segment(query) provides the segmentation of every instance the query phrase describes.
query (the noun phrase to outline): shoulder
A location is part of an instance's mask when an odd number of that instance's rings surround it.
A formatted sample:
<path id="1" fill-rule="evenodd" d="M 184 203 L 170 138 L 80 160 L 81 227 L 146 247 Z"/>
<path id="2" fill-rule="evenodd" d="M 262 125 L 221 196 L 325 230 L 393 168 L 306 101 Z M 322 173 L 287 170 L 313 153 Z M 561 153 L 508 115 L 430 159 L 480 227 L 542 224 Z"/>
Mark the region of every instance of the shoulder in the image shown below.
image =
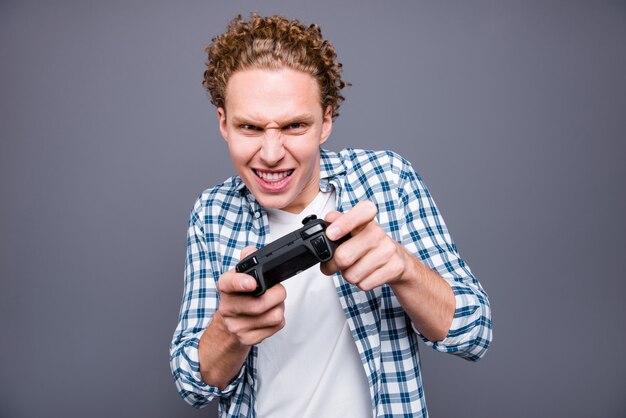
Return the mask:
<path id="1" fill-rule="evenodd" d="M 205 190 L 196 198 L 193 209 L 193 213 L 204 213 L 218 211 L 229 208 L 241 206 L 241 200 L 243 199 L 242 190 L 242 181 L 238 176 L 234 176 L 227 179 L 223 182 Z"/>
<path id="2" fill-rule="evenodd" d="M 414 172 L 409 161 L 395 152 L 390 150 L 371 150 L 347 148 L 340 151 L 338 155 L 342 162 L 348 176 L 357 174 L 362 181 L 368 178 L 375 177 L 383 177 L 392 178 L 396 177 L 398 181 L 404 180 L 407 176 Z"/>

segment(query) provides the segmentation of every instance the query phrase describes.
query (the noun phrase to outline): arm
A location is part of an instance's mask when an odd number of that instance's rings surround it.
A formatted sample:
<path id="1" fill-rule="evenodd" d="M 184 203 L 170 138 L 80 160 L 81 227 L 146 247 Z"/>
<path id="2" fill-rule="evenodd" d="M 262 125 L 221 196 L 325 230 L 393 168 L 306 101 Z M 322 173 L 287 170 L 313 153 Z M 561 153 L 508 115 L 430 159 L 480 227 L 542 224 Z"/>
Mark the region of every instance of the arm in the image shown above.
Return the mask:
<path id="1" fill-rule="evenodd" d="M 282 329 L 285 325 L 284 312 L 285 289 L 281 284 L 270 289 L 260 297 L 254 297 L 247 294 L 256 288 L 256 281 L 248 275 L 231 270 L 220 277 L 218 284 L 220 296 L 220 306 L 213 319 L 201 337 L 199 347 L 199 359 L 201 375 L 205 383 L 223 389 L 237 376 L 252 346 L 257 344 Z M 255 248 L 249 247 L 242 251 L 241 259 L 253 252 Z"/>
<path id="2" fill-rule="evenodd" d="M 401 228 L 401 241 L 406 249 L 417 257 L 427 268 L 441 276 L 451 288 L 454 295 L 455 303 L 454 315 L 446 337 L 442 340 L 425 340 L 426 344 L 441 352 L 451 353 L 473 361 L 478 360 L 484 356 L 492 340 L 491 312 L 488 296 L 466 263 L 460 256 L 445 223 L 428 190 L 417 173 L 413 169 L 408 162 L 403 161 L 402 180 L 399 184 L 399 197 L 403 203 L 401 214 L 406 221 Z"/>
<path id="3" fill-rule="evenodd" d="M 212 321 L 203 333 L 199 341 L 198 352 L 200 372 L 203 380 L 206 384 L 216 387 L 223 391 L 237 376 L 241 369 L 250 350 L 250 347 L 240 344 L 238 340 L 229 332 L 219 311 L 213 316 Z"/>
<path id="4" fill-rule="evenodd" d="M 478 360 L 483 356 L 491 341 L 491 312 L 486 294 L 465 263 L 459 256 L 445 225 L 428 191 L 408 162 L 396 158 L 391 165 L 385 167 L 385 172 L 395 194 L 379 204 L 386 211 L 381 214 L 392 231 L 395 240 L 386 234 L 376 222 L 376 206 L 370 202 L 362 201 L 344 214 L 329 214 L 327 220 L 334 223 L 327 230 L 330 239 L 336 239 L 351 231 L 353 237 L 337 249 L 334 259 L 323 268 L 326 274 L 341 270 L 343 278 L 366 291 L 385 284 L 389 285 L 412 322 L 414 328 L 424 339 L 426 343 L 439 351 L 452 353 L 471 360 Z"/>
<path id="5" fill-rule="evenodd" d="M 203 381 L 200 371 L 198 353 L 201 336 L 217 310 L 218 294 L 213 273 L 213 269 L 208 259 L 209 250 L 202 222 L 203 205 L 199 198 L 191 214 L 187 234 L 187 246 L 184 279 L 184 289 L 178 322 L 170 348 L 170 367 L 180 396 L 187 402 L 197 408 L 205 406 L 214 398 L 228 395 L 234 391 L 234 387 L 222 392 L 219 388 L 208 385 Z"/>
<path id="6" fill-rule="evenodd" d="M 227 326 L 228 322 L 239 324 L 229 320 L 238 313 L 229 308 L 229 294 L 246 290 L 245 280 L 250 276 L 228 272 L 219 277 L 222 293 L 218 288 L 214 272 L 219 266 L 211 266 L 212 254 L 201 220 L 203 216 L 202 202 L 198 201 L 192 213 L 188 227 L 184 290 L 178 324 L 170 348 L 170 365 L 179 393 L 188 403 L 197 408 L 205 406 L 216 397 L 231 397 L 241 384 L 245 370 L 244 362 L 250 347 L 242 347 L 242 341 L 234 337 Z M 274 305 L 271 301 L 265 305 L 267 311 Z M 263 307 L 250 305 L 261 311 Z"/>
<path id="7" fill-rule="evenodd" d="M 335 240 L 351 231 L 353 237 L 338 248 L 333 259 L 323 267 L 324 274 L 330 274 L 339 270 L 347 281 L 357 286 L 364 292 L 385 284 L 389 284 L 409 318 L 422 335 L 432 341 L 441 340 L 446 336 L 453 318 L 455 304 L 454 295 L 449 285 L 441 276 L 429 269 L 419 260 L 385 233 L 375 221 L 377 210 L 375 204 L 368 201 L 358 202 L 354 208 L 343 216 L 336 212 L 329 214 L 325 220 L 333 223 L 327 232 L 330 239 Z"/>

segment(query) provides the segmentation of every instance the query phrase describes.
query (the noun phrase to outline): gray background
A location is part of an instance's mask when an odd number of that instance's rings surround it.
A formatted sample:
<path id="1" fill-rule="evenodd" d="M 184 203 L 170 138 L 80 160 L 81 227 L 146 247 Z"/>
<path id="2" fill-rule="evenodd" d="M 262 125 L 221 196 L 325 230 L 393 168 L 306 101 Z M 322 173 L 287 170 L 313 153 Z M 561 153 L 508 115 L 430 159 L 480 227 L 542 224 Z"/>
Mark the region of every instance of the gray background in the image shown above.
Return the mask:
<path id="1" fill-rule="evenodd" d="M 215 114 L 200 84 L 205 59 L 203 48 L 236 13 L 278 13 L 318 23 L 339 52 L 347 80 L 352 82 L 328 147 L 335 150 L 348 146 L 395 150 L 413 162 L 431 190 L 460 249 L 492 298 L 495 342 L 483 362 L 472 364 L 422 347 L 427 399 L 432 417 L 626 417 L 625 309 L 625 252 L 626 12 L 625 1 L 307 1 L 105 1 L 1 1 L 0 6 L 0 417 L 172 417 L 215 416 L 215 407 L 196 412 L 179 399 L 169 373 L 168 346 L 176 322 L 181 294 L 187 215 L 198 192 L 233 174 L 225 145 L 218 133 Z"/>

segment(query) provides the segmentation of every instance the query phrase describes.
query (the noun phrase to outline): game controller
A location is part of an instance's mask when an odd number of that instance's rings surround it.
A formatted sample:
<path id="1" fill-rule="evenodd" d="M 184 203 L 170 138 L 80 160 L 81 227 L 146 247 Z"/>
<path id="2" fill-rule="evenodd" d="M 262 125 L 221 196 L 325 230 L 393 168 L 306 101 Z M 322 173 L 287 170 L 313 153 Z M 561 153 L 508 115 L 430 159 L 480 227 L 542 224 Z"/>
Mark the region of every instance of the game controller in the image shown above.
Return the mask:
<path id="1" fill-rule="evenodd" d="M 349 234 L 336 241 L 331 241 L 324 232 L 330 223 L 317 218 L 316 215 L 311 215 L 303 219 L 303 227 L 284 236 L 242 259 L 236 266 L 236 272 L 245 273 L 253 277 L 257 283 L 257 287 L 252 294 L 258 296 L 264 294 L 267 289 L 321 262 L 329 261 L 333 256 L 336 248 L 342 243 L 350 238 Z"/>

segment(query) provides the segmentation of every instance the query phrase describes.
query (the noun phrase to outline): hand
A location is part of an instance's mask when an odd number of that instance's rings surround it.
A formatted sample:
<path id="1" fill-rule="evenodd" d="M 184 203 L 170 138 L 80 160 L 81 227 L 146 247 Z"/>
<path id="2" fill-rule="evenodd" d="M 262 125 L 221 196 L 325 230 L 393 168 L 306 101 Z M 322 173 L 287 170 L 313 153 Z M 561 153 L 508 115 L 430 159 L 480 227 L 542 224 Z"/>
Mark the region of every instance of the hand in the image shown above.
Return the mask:
<path id="1" fill-rule="evenodd" d="M 251 296 L 256 287 L 256 281 L 250 276 L 244 273 L 238 273 L 233 269 L 220 276 L 218 283 L 218 289 L 220 296 L 218 311 L 222 317 L 226 328 L 243 345 L 249 346 L 257 344 L 282 329 L 285 325 L 284 310 L 284 303 L 286 296 L 285 287 L 279 284 L 269 289 L 260 297 Z M 245 247 L 240 254 L 242 259 L 256 250 L 254 247 Z"/>
<path id="2" fill-rule="evenodd" d="M 365 291 L 371 290 L 384 284 L 398 284 L 402 279 L 409 262 L 408 254 L 404 247 L 388 236 L 375 219 L 377 211 L 376 205 L 370 201 L 363 201 L 358 203 L 349 211 L 343 214 L 335 211 L 328 214 L 324 219 L 332 224 L 327 228 L 326 233 L 329 239 L 336 240 L 351 232 L 352 237 L 337 248 L 332 259 L 321 266 L 322 272 L 327 275 L 340 271 L 345 280 Z"/>

